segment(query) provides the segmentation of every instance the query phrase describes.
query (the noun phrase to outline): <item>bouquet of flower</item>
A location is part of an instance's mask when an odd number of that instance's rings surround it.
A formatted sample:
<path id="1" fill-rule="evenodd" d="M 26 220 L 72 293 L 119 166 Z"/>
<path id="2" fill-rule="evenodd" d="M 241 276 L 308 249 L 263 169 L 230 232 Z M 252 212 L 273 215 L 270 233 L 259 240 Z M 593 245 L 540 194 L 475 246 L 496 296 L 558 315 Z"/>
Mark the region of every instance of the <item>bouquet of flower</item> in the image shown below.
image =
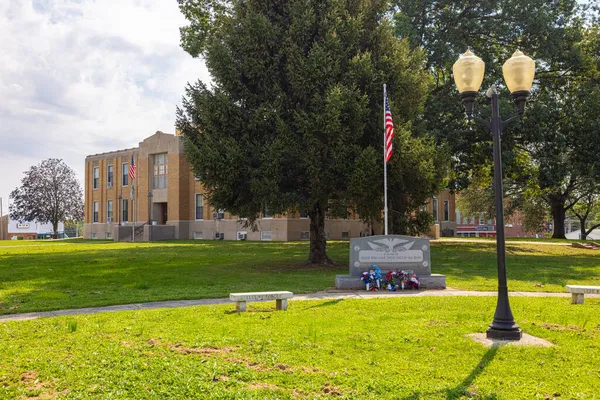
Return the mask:
<path id="1" fill-rule="evenodd" d="M 376 289 L 371 289 L 373 290 L 377 290 L 381 289 L 381 283 L 382 275 L 381 270 L 377 265 L 373 265 L 370 271 L 372 278 L 376 285 Z"/>
<path id="2" fill-rule="evenodd" d="M 372 282 L 372 275 L 368 272 L 363 272 L 361 279 L 364 282 L 366 286 L 366 290 L 368 291 L 370 290 L 370 286 Z"/>
<path id="3" fill-rule="evenodd" d="M 396 289 L 396 285 L 394 273 L 392 270 L 389 270 L 385 278 L 384 279 L 385 286 L 387 290 L 391 291 L 395 291 Z"/>
<path id="4" fill-rule="evenodd" d="M 420 282 L 418 279 L 417 275 L 413 272 L 411 276 L 408 281 L 408 287 L 416 290 L 420 288 Z"/>
<path id="5" fill-rule="evenodd" d="M 408 283 L 410 279 L 410 273 L 411 271 L 399 270 L 398 268 L 397 273 L 397 279 L 399 283 L 399 287 L 403 290 L 408 287 Z"/>

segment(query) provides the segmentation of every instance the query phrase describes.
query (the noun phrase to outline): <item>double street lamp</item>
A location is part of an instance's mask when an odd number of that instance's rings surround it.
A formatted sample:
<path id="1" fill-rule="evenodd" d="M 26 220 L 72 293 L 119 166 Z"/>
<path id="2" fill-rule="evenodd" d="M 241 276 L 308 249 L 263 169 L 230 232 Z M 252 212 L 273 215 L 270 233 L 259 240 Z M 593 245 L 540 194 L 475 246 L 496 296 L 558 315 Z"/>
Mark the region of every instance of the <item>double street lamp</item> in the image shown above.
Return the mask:
<path id="1" fill-rule="evenodd" d="M 503 121 L 499 114 L 498 90 L 495 84 L 488 91 L 487 96 L 491 98 L 491 106 L 492 116 L 490 120 L 486 120 L 474 115 L 474 103 L 484 77 L 485 63 L 468 49 L 453 65 L 453 71 L 454 79 L 462 100 L 468 119 L 475 119 L 488 127 L 493 137 L 494 179 L 496 219 L 497 263 L 498 273 L 498 299 L 494 319 L 487 331 L 487 337 L 492 339 L 515 340 L 520 340 L 523 333 L 516 323 L 509 304 L 506 271 L 502 176 L 501 143 L 501 135 L 504 128 L 510 123 L 524 114 L 526 102 L 532 85 L 535 72 L 535 62 L 518 50 L 504 64 L 502 68 L 504 79 L 516 105 L 518 115 Z"/>

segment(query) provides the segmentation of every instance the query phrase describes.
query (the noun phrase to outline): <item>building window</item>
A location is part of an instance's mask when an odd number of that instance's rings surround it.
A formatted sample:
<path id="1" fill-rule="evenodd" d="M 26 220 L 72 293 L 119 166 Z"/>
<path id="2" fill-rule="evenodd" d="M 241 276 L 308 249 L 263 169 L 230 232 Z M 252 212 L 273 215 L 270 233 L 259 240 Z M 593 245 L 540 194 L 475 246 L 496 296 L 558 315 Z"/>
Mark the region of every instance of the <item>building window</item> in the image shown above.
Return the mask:
<path id="1" fill-rule="evenodd" d="M 108 200 L 107 203 L 107 223 L 108 223 L 112 222 L 113 214 L 113 202 L 112 200 Z"/>
<path id="2" fill-rule="evenodd" d="M 310 217 L 308 215 L 308 211 L 306 210 L 299 212 L 300 218 L 306 218 Z"/>
<path id="3" fill-rule="evenodd" d="M 91 233 L 91 239 L 97 239 L 97 234 L 95 233 Z"/>
<path id="4" fill-rule="evenodd" d="M 272 241 L 272 231 L 262 231 L 261 234 L 261 240 L 266 241 Z"/>
<path id="5" fill-rule="evenodd" d="M 480 214 L 479 219 L 479 225 L 484 225 L 485 223 L 485 222 L 483 214 Z"/>
<path id="6" fill-rule="evenodd" d="M 434 222 L 438 222 L 438 200 L 435 198 L 433 198 L 432 203 L 432 213 L 434 221 Z"/>
<path id="7" fill-rule="evenodd" d="M 162 153 L 153 155 L 153 189 L 163 189 L 168 187 L 167 175 L 168 173 L 168 153 Z"/>
<path id="8" fill-rule="evenodd" d="M 307 231 L 302 231 L 300 236 L 300 240 L 309 240 L 310 236 L 309 237 L 309 232 Z"/>
<path id="9" fill-rule="evenodd" d="M 105 239 L 112 239 L 112 233 L 110 232 L 105 232 Z"/>
<path id="10" fill-rule="evenodd" d="M 123 163 L 122 166 L 122 186 L 128 186 L 129 172 L 129 164 L 127 163 Z"/>
<path id="11" fill-rule="evenodd" d="M 94 167 L 93 170 L 93 189 L 98 189 L 99 185 L 99 167 Z"/>
<path id="12" fill-rule="evenodd" d="M 123 199 L 122 202 L 122 222 L 128 222 L 128 201 L 127 199 Z"/>
<path id="13" fill-rule="evenodd" d="M 203 232 L 201 232 L 195 231 L 194 234 L 194 239 L 199 240 L 203 239 Z"/>
<path id="14" fill-rule="evenodd" d="M 444 202 L 444 221 L 449 221 L 449 202 L 450 201 L 446 200 Z"/>
<path id="15" fill-rule="evenodd" d="M 456 210 L 455 217 L 456 218 L 455 220 L 459 225 L 461 221 L 461 214 L 459 210 Z"/>
<path id="16" fill-rule="evenodd" d="M 342 238 L 345 239 L 349 238 L 349 232 L 342 232 Z"/>
<path id="17" fill-rule="evenodd" d="M 93 223 L 97 223 L 99 220 L 99 203 L 96 201 L 94 201 L 93 204 Z"/>
<path id="18" fill-rule="evenodd" d="M 108 165 L 107 168 L 107 187 L 109 188 L 113 186 L 114 178 L 114 170 L 113 165 Z"/>
<path id="19" fill-rule="evenodd" d="M 203 220 L 204 212 L 204 199 L 202 194 L 196 194 L 195 197 L 195 219 L 198 220 Z"/>

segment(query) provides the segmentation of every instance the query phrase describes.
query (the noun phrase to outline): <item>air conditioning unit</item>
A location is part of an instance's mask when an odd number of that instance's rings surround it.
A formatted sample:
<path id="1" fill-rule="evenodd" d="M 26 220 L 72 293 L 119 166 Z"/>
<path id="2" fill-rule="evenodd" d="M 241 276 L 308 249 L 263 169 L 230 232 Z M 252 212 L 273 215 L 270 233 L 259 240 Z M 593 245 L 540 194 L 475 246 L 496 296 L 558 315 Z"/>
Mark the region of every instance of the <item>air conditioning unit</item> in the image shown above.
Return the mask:
<path id="1" fill-rule="evenodd" d="M 238 235 L 238 240 L 247 240 L 247 233 L 239 232 Z"/>
<path id="2" fill-rule="evenodd" d="M 112 223 L 112 217 L 107 217 L 107 223 Z"/>
<path id="3" fill-rule="evenodd" d="M 222 212 L 213 212 L 213 219 L 215 220 L 224 219 L 224 213 Z"/>
<path id="4" fill-rule="evenodd" d="M 223 240 L 224 238 L 224 233 L 220 232 L 215 232 L 215 239 L 218 240 Z"/>

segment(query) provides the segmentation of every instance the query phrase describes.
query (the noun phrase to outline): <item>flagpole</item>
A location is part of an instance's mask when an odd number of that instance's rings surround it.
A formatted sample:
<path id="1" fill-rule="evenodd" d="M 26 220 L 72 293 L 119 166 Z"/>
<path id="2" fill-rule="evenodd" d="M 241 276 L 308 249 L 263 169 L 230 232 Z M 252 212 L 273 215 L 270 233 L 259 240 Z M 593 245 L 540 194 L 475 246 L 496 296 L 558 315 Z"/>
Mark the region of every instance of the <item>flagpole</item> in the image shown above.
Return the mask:
<path id="1" fill-rule="evenodd" d="M 132 233 L 132 242 L 135 242 L 135 213 L 136 209 L 135 204 L 135 178 L 133 178 L 132 181 L 131 195 L 132 215 L 133 224 Z"/>
<path id="2" fill-rule="evenodd" d="M 136 200 L 135 191 L 135 180 L 137 176 L 135 173 L 135 164 L 134 157 L 132 154 L 132 163 L 130 167 L 130 171 L 133 167 L 134 172 L 132 177 L 130 173 L 132 180 L 131 192 L 130 196 L 132 208 L 132 218 L 133 222 L 132 235 L 132 242 L 135 242 L 135 220 L 136 222 L 135 214 L 136 210 L 137 212 L 137 207 L 135 207 L 135 198 Z"/>
<path id="3" fill-rule="evenodd" d="M 384 122 L 383 127 L 384 127 L 383 132 L 383 148 L 384 170 L 384 234 L 388 236 L 388 216 L 387 193 L 387 171 L 386 148 L 386 111 L 385 104 L 387 95 L 386 92 L 386 84 L 383 84 L 383 117 L 384 115 L 383 122 Z"/>

